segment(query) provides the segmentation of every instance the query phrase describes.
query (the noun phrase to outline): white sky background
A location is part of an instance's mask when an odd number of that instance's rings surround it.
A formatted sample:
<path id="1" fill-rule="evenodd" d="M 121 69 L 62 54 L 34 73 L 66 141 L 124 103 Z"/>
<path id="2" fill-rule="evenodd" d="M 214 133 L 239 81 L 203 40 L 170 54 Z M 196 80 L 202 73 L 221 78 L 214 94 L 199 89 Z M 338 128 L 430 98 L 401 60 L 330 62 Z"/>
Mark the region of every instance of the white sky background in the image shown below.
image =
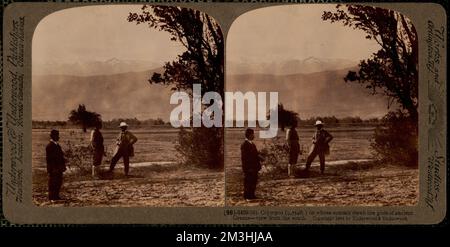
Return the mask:
<path id="1" fill-rule="evenodd" d="M 112 5 L 77 7 L 56 12 L 44 18 L 37 27 L 34 34 L 32 46 L 32 53 L 33 63 L 60 63 L 64 64 L 81 63 L 91 61 L 103 61 L 113 58 L 121 60 L 142 60 L 163 63 L 167 61 L 172 61 L 185 50 L 181 44 L 170 40 L 170 36 L 167 32 L 155 30 L 144 23 L 139 25 L 127 21 L 128 12 L 141 12 L 142 3 L 135 5 Z M 357 61 L 368 58 L 371 54 L 379 49 L 375 41 L 365 39 L 366 34 L 362 31 L 354 30 L 339 23 L 331 23 L 321 19 L 323 11 L 328 10 L 334 11 L 336 4 L 314 5 L 305 5 L 289 5 L 263 8 L 248 12 L 238 17 L 232 25 L 227 38 L 226 56 L 229 61 L 264 62 L 280 62 L 292 59 L 302 59 L 312 56 L 319 58 L 337 58 Z"/>
<path id="2" fill-rule="evenodd" d="M 56 12 L 44 18 L 37 27 L 33 39 L 33 62 L 42 63 L 48 62 L 69 63 L 91 61 L 102 61 L 114 58 L 125 60 L 147 60 L 162 63 L 166 61 L 171 61 L 184 50 L 181 44 L 171 41 L 168 33 L 148 28 L 147 24 L 137 25 L 126 20 L 129 12 L 140 12 L 140 5 L 133 5 L 97 6 L 79 7 Z M 236 19 L 229 32 L 227 42 L 227 58 L 232 61 L 274 62 L 291 59 L 302 59 L 312 56 L 320 58 L 340 58 L 358 61 L 366 58 L 379 49 L 375 41 L 365 39 L 365 32 L 345 27 L 340 23 L 333 23 L 322 21 L 321 16 L 324 10 L 335 10 L 335 4 L 318 5 L 292 5 L 263 8 L 248 12 Z"/>
<path id="3" fill-rule="evenodd" d="M 336 4 L 303 4 L 261 8 L 245 13 L 235 20 L 230 29 L 227 39 L 227 59 L 233 61 L 278 62 L 290 59 L 304 59 L 312 56 L 320 58 L 332 58 L 347 59 L 357 61 L 368 58 L 375 51 L 379 50 L 379 46 L 375 41 L 365 39 L 366 33 L 362 31 L 343 26 L 341 23 L 331 23 L 321 19 L 323 11 L 335 11 Z"/>
<path id="4" fill-rule="evenodd" d="M 167 32 L 150 29 L 146 23 L 138 25 L 127 21 L 128 12 L 141 13 L 142 4 L 136 5 L 120 5 L 77 7 L 56 12 L 46 17 L 38 24 L 33 37 L 33 62 L 42 63 L 49 62 L 68 63 L 92 61 L 104 61 L 113 58 L 124 60 L 145 60 L 161 63 L 174 60 L 184 49 L 178 42 L 170 41 L 170 37 Z"/>

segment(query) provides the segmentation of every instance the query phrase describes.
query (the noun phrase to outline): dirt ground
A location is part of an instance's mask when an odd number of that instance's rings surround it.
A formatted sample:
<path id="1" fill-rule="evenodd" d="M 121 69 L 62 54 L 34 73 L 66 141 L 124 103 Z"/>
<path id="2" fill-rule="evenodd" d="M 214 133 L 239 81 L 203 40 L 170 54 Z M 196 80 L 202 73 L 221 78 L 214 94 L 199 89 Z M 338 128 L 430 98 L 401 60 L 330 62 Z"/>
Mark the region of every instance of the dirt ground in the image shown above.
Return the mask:
<path id="1" fill-rule="evenodd" d="M 198 206 L 217 207 L 224 206 L 224 173 L 217 171 L 210 171 L 202 169 L 167 165 L 155 165 L 147 167 L 130 168 L 131 177 L 125 177 L 121 166 L 116 167 L 113 176 L 105 176 L 101 179 L 95 180 L 88 176 L 81 177 L 74 174 L 66 174 L 64 184 L 61 190 L 61 195 L 65 200 L 58 202 L 49 202 L 47 198 L 46 175 L 42 170 L 34 171 L 33 190 L 33 200 L 36 205 L 43 206 L 88 206 L 97 207 L 106 206 L 110 207 L 157 206 L 171 207 L 182 206 Z"/>
<path id="2" fill-rule="evenodd" d="M 98 180 L 93 180 L 90 176 L 67 172 L 61 194 L 66 200 L 52 204 L 47 199 L 47 175 L 45 171 L 45 146 L 48 141 L 48 130 L 33 130 L 33 201 L 38 206 L 114 207 L 153 206 L 157 207 L 196 206 L 202 207 L 245 206 L 380 206 L 413 205 L 418 202 L 419 192 L 419 170 L 385 164 L 377 164 L 372 161 L 356 162 L 346 162 L 354 160 L 368 160 L 372 158 L 369 140 L 373 130 L 362 128 L 354 129 L 332 129 L 334 137 L 331 156 L 327 156 L 327 161 L 338 163 L 327 165 L 325 176 L 319 174 L 318 164 L 314 164 L 309 178 L 288 178 L 286 174 L 273 174 L 264 169 L 260 173 L 256 194 L 261 199 L 249 201 L 243 200 L 243 177 L 240 164 L 240 145 L 243 140 L 243 130 L 229 130 L 225 138 L 225 171 L 214 171 L 177 165 L 175 147 L 177 132 L 170 130 L 134 130 L 139 139 L 131 165 L 131 177 L 124 177 L 122 167 L 119 163 L 113 176 L 106 176 Z M 88 146 L 89 134 L 74 130 L 65 130 L 61 132 L 63 150 L 68 142 Z M 307 129 L 299 132 L 302 147 L 308 147 L 313 130 Z M 117 130 L 104 130 L 105 142 L 111 151 Z M 260 150 L 264 145 L 264 140 L 258 139 L 254 141 Z M 103 161 L 105 170 L 112 152 L 108 152 L 108 157 Z M 305 153 L 299 159 L 299 164 L 304 164 Z M 152 165 L 137 166 L 138 164 L 152 163 Z M 155 162 L 166 162 L 166 164 L 155 164 Z M 281 139 L 285 133 L 278 133 Z"/>
<path id="3" fill-rule="evenodd" d="M 135 155 L 131 160 L 130 171 L 131 177 L 126 178 L 123 174 L 123 167 L 120 161 L 116 168 L 113 176 L 105 176 L 99 180 L 94 180 L 87 174 L 81 174 L 77 172 L 66 172 L 64 176 L 64 184 L 60 195 L 67 200 L 56 203 L 50 203 L 47 198 L 47 175 L 45 171 L 45 146 L 49 142 L 48 129 L 33 129 L 33 200 L 36 205 L 43 206 L 74 206 L 78 207 L 89 206 L 95 207 L 102 206 L 114 207 L 151 206 L 171 207 L 180 206 L 223 206 L 225 202 L 224 193 L 224 172 L 183 166 L 177 164 L 175 145 L 178 131 L 170 128 L 132 131 L 139 138 L 135 148 Z M 60 142 L 63 150 L 67 150 L 69 143 L 84 146 L 89 145 L 89 131 L 84 133 L 77 129 L 61 129 L 60 134 L 61 138 Z M 103 162 L 103 169 L 106 170 L 110 161 L 118 132 L 117 130 L 103 130 L 107 155 Z M 92 157 L 87 157 L 87 161 L 91 161 Z M 148 166 L 143 163 L 154 163 Z"/>
<path id="4" fill-rule="evenodd" d="M 41 170 L 35 171 L 33 187 L 33 199 L 35 204 L 41 206 L 108 206 L 112 207 L 153 206 L 175 207 L 180 206 L 193 206 L 222 207 L 225 203 L 229 206 L 397 206 L 408 206 L 415 205 L 418 201 L 419 190 L 418 186 L 419 174 L 418 169 L 412 169 L 395 166 L 375 164 L 368 162 L 359 164 L 351 163 L 340 165 L 328 166 L 325 174 L 321 176 L 317 166 L 313 166 L 309 178 L 289 178 L 283 175 L 275 178 L 267 173 L 263 169 L 260 173 L 256 194 L 259 199 L 248 201 L 243 199 L 242 173 L 239 167 L 233 167 L 227 170 L 226 180 L 227 184 L 225 194 L 224 173 L 195 168 L 190 168 L 170 166 L 156 166 L 133 168 L 131 177 L 125 177 L 120 166 L 116 168 L 113 177 L 106 177 L 102 179 L 94 180 L 87 176 L 81 178 L 73 174 L 66 174 L 64 185 L 61 191 L 64 201 L 53 203 L 47 200 L 46 174 Z"/>
<path id="5" fill-rule="evenodd" d="M 328 166 L 324 175 L 320 174 L 317 165 L 312 167 L 310 176 L 306 178 L 288 178 L 287 175 L 274 178 L 267 175 L 263 169 L 260 173 L 259 182 L 257 186 L 256 195 L 259 199 L 250 201 L 244 200 L 242 195 L 243 187 L 243 176 L 239 167 L 232 167 L 227 169 L 227 201 L 226 205 L 231 206 L 347 206 L 397 206 L 414 205 L 418 202 L 419 188 L 419 170 L 370 162 L 354 163 L 349 163 L 340 165 Z"/>

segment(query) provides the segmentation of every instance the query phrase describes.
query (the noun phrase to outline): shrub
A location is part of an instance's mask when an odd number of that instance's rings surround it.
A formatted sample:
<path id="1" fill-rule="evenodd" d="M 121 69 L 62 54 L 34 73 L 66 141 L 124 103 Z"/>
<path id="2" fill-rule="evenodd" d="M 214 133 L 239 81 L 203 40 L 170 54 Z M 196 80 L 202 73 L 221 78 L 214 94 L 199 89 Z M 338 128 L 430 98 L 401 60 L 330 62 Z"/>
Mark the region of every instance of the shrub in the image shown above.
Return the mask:
<path id="1" fill-rule="evenodd" d="M 406 114 L 400 111 L 395 112 L 390 112 L 381 120 L 381 124 L 375 130 L 375 131 L 371 146 L 373 149 L 378 160 L 400 165 L 403 165 L 411 167 L 418 167 L 418 126 L 417 121 L 414 120 Z"/>
<path id="2" fill-rule="evenodd" d="M 223 128 L 212 128 L 200 127 L 187 130 L 181 127 L 178 136 L 178 143 L 175 148 L 180 153 L 179 158 L 183 164 L 196 166 L 213 169 L 223 169 L 224 164 L 223 157 Z"/>
<path id="3" fill-rule="evenodd" d="M 265 141 L 263 147 L 260 151 L 260 155 L 263 160 L 263 165 L 267 171 L 267 175 L 273 178 L 281 177 L 285 177 L 287 173 L 287 166 L 289 162 L 289 149 L 287 145 L 282 138 L 277 137 L 270 140 Z M 300 150 L 300 154 L 304 153 L 303 152 L 303 148 L 301 145 Z"/>
<path id="4" fill-rule="evenodd" d="M 65 157 L 67 160 L 67 166 L 72 169 L 75 169 L 78 174 L 81 175 L 85 175 L 90 174 L 92 165 L 92 149 L 88 146 L 78 146 L 71 144 L 67 144 L 67 148 L 65 151 Z"/>
<path id="5" fill-rule="evenodd" d="M 69 140 L 65 142 L 65 146 L 66 146 L 64 151 L 67 162 L 67 167 L 74 170 L 78 175 L 87 175 L 91 173 L 92 161 L 93 152 L 92 148 L 88 145 L 87 146 L 81 145 L 76 145 L 73 143 L 83 143 L 83 138 L 81 137 L 77 138 L 77 134 L 72 130 L 70 133 L 71 138 L 70 139 L 74 140 L 73 142 Z"/>

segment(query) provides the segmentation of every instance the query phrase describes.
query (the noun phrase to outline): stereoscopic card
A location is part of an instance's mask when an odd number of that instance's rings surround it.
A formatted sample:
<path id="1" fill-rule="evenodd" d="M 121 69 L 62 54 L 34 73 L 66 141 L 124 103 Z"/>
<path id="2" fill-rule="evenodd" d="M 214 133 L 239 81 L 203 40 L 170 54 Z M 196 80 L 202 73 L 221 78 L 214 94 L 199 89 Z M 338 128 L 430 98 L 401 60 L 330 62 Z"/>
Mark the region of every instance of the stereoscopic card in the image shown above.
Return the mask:
<path id="1" fill-rule="evenodd" d="M 392 224 L 439 224 L 446 216 L 447 150 L 447 98 L 447 18 L 445 9 L 440 4 L 426 3 L 184 3 L 169 2 L 160 3 L 11 3 L 6 6 L 3 19 L 3 60 L 2 109 L 3 129 L 2 172 L 2 206 L 4 222 L 19 224 Z"/>

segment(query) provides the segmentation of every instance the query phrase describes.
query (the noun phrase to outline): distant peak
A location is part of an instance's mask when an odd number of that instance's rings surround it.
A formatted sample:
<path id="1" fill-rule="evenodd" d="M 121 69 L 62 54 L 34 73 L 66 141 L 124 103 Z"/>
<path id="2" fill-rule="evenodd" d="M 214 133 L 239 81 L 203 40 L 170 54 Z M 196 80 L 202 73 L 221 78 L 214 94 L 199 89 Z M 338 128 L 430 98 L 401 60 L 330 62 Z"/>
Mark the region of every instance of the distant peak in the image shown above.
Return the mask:
<path id="1" fill-rule="evenodd" d="M 120 60 L 114 57 L 105 61 L 107 63 L 119 63 L 120 61 Z"/>
<path id="2" fill-rule="evenodd" d="M 307 57 L 307 58 L 303 60 L 306 61 L 311 61 L 320 62 L 322 61 L 318 58 L 313 56 L 309 56 L 311 57 Z"/>

